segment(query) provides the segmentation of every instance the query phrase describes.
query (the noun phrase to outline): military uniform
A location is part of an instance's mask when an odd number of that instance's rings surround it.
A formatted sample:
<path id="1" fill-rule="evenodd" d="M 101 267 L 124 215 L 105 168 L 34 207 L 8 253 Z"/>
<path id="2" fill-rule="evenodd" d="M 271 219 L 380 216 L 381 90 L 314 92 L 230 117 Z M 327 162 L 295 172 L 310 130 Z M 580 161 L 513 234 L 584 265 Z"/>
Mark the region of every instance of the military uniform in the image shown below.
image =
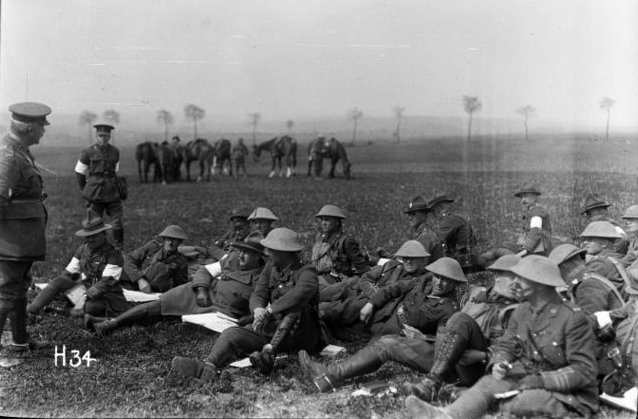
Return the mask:
<path id="1" fill-rule="evenodd" d="M 87 202 L 87 207 L 100 215 L 108 223 L 113 226 L 113 238 L 116 245 L 122 248 L 123 242 L 123 208 L 116 177 L 119 170 L 120 153 L 116 147 L 107 143 L 103 145 L 96 144 L 82 151 L 76 165 L 75 170 L 81 180 L 80 185 L 83 197 Z"/>
<path id="2" fill-rule="evenodd" d="M 603 251 L 588 260 L 586 264 L 586 273 L 597 274 L 605 278 L 614 285 L 622 297 L 624 301 L 627 301 L 628 295 L 624 289 L 625 283 L 620 270 L 624 269 L 618 261 L 618 254 L 610 250 L 604 249 Z M 606 300 L 608 305 L 613 305 L 613 297 L 609 289 L 605 288 L 605 293 L 596 292 L 586 296 L 581 302 L 587 305 L 590 300 L 596 306 L 603 306 L 602 300 Z M 594 312 L 584 307 L 585 311 L 590 313 Z"/>
<path id="3" fill-rule="evenodd" d="M 438 221 L 435 232 L 443 247 L 443 256 L 454 257 L 459 254 L 464 254 L 470 252 L 474 239 L 472 228 L 468 221 L 459 215 L 444 212 Z"/>
<path id="4" fill-rule="evenodd" d="M 124 275 L 122 279 L 122 283 L 126 288 L 137 289 L 137 283 L 143 276 L 150 284 L 153 292 L 165 292 L 174 287 L 184 284 L 188 282 L 188 261 L 185 256 L 178 252 L 166 256 L 161 240 L 152 240 L 141 247 L 127 254 L 124 254 Z"/>
<path id="5" fill-rule="evenodd" d="M 546 208 L 537 204 L 535 204 L 524 211 L 520 216 L 522 235 L 519 241 L 522 245 L 522 250 L 527 250 L 528 254 L 536 253 L 537 254 L 548 255 L 553 248 L 551 237 L 551 225 L 550 216 Z M 534 217 L 538 217 L 542 222 L 541 227 L 531 227 L 530 223 Z"/>
<path id="6" fill-rule="evenodd" d="M 426 223 L 423 223 L 415 229 L 411 234 L 411 238 L 420 242 L 424 247 L 426 251 L 430 254 L 429 261 L 433 262 L 443 256 L 443 251 L 442 244 L 438 237 L 436 233 L 427 226 Z"/>
<path id="7" fill-rule="evenodd" d="M 323 234 L 318 235 L 312 250 L 312 264 L 316 269 L 319 276 L 319 280 L 320 288 L 324 288 L 329 285 L 341 281 L 346 277 L 358 276 L 370 270 L 369 262 L 362 252 L 358 243 L 354 238 L 341 231 L 329 235 Z"/>
<path id="8" fill-rule="evenodd" d="M 27 146 L 11 135 L 6 135 L 0 141 L 0 326 L 4 327 L 5 319 L 9 317 L 11 322 L 13 341 L 17 344 L 26 344 L 27 340 L 25 307 L 27 303 L 26 292 L 31 283 L 30 269 L 34 261 L 44 260 L 46 248 L 45 231 L 47 216 L 43 201 L 45 197 L 41 175 Z"/>
<path id="9" fill-rule="evenodd" d="M 51 288 L 58 292 L 64 292 L 79 284 L 83 284 L 87 289 L 94 288 L 99 292 L 96 296 L 87 300 L 84 305 L 84 312 L 96 316 L 112 316 L 120 314 L 129 308 L 130 304 L 125 300 L 120 282 L 122 271 L 123 261 L 122 254 L 109 243 L 105 241 L 103 245 L 92 249 L 85 243 L 79 246 L 70 262 L 65 269 L 64 273 L 51 281 L 41 292 L 28 307 L 28 311 L 32 313 L 38 313 L 52 298 L 46 288 Z"/>
<path id="10" fill-rule="evenodd" d="M 240 167 L 243 171 L 243 175 L 246 176 L 246 172 L 245 159 L 249 155 L 249 151 L 246 145 L 242 141 L 232 146 L 231 157 L 235 166 L 235 175 L 236 177 L 240 175 Z"/>
<path id="11" fill-rule="evenodd" d="M 281 321 L 290 314 L 294 313 L 298 314 L 298 322 L 293 333 L 285 336 L 280 348 L 283 351 L 298 349 L 314 350 L 318 344 L 319 326 L 317 313 L 318 295 L 318 284 L 315 270 L 310 266 L 303 266 L 300 262 L 296 262 L 284 270 L 279 269 L 270 263 L 266 265 L 259 278 L 250 299 L 250 308 L 252 313 L 258 308 L 265 308 L 269 303 L 271 313 L 261 331 L 256 331 L 250 326 L 229 328 L 224 331 L 215 343 L 205 362 L 221 367 L 226 365 L 234 358 L 240 358 L 252 352 L 261 350 L 269 341 L 270 337 L 274 336 Z"/>

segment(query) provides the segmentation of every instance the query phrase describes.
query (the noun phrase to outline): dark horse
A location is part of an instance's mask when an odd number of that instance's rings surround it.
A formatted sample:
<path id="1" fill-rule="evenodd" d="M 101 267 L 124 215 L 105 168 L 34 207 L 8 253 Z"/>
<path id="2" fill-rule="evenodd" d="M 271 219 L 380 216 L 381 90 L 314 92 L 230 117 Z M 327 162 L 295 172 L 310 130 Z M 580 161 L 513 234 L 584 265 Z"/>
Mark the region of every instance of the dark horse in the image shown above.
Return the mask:
<path id="1" fill-rule="evenodd" d="M 214 174 L 216 173 L 223 174 L 224 166 L 227 161 L 228 163 L 229 176 L 233 176 L 231 157 L 231 142 L 228 140 L 223 138 L 216 141 L 214 145 L 213 173 Z"/>
<path id="2" fill-rule="evenodd" d="M 275 174 L 275 166 L 278 165 L 279 178 L 283 175 L 282 170 L 282 159 L 285 159 L 286 167 L 287 170 L 286 177 L 290 177 L 295 175 L 297 146 L 296 140 L 289 136 L 285 135 L 283 136 L 274 138 L 258 145 L 253 146 L 254 161 L 258 162 L 263 151 L 267 151 L 270 152 L 272 159 L 272 168 L 269 177 L 273 177 Z"/>
<path id="3" fill-rule="evenodd" d="M 153 181 L 157 181 L 157 155 L 156 150 L 158 146 L 157 143 L 148 142 L 144 142 L 137 145 L 135 151 L 135 157 L 137 162 L 138 172 L 140 183 L 148 183 L 148 176 L 151 166 L 155 169 Z"/>
<path id="4" fill-rule="evenodd" d="M 320 137 L 310 143 L 308 149 L 308 176 L 311 176 L 312 170 L 314 165 L 314 177 L 320 178 L 323 167 L 323 159 L 326 158 L 330 159 L 331 165 L 329 175 L 330 179 L 335 177 L 335 169 L 338 162 L 341 161 L 342 168 L 345 179 L 350 179 L 351 175 L 351 166 L 344 146 L 337 140 L 333 137 L 327 142 L 324 137 Z"/>
<path id="5" fill-rule="evenodd" d="M 214 156 L 214 147 L 209 144 L 207 140 L 201 138 L 194 141 L 190 141 L 182 148 L 182 158 L 186 171 L 187 181 L 191 181 L 190 174 L 190 166 L 191 162 L 196 161 L 198 162 L 200 170 L 197 180 L 198 182 L 203 180 L 206 173 L 206 180 L 210 182 L 211 174 L 211 168 Z"/>

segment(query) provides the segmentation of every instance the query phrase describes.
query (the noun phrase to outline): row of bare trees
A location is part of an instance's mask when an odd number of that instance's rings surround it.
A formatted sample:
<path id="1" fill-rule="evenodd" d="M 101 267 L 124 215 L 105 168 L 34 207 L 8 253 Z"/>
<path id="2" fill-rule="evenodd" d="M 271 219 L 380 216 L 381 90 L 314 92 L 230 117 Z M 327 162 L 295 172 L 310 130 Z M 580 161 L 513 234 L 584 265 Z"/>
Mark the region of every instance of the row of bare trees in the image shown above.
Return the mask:
<path id="1" fill-rule="evenodd" d="M 478 96 L 470 96 L 464 95 L 462 99 L 464 110 L 469 116 L 467 138 L 470 142 L 472 135 L 472 128 L 473 116 L 482 109 L 482 104 Z M 194 139 L 198 137 L 197 124 L 205 115 L 205 110 L 195 104 L 190 104 L 184 107 L 184 114 L 193 124 Z M 363 111 L 357 107 L 348 110 L 347 118 L 353 122 L 353 127 L 351 144 L 355 145 L 359 122 L 363 117 Z M 174 123 L 174 117 L 167 109 L 162 109 L 157 112 L 156 121 L 164 126 L 165 140 L 168 140 L 169 127 Z M 406 108 L 397 104 L 392 110 L 396 119 L 396 124 L 393 136 L 397 143 L 401 142 L 400 130 Z M 526 141 L 529 137 L 528 120 L 535 114 L 536 110 L 532 105 L 525 105 L 516 109 L 516 113 L 523 116 L 525 136 Z M 606 140 L 609 140 L 610 112 L 616 101 L 608 97 L 603 97 L 599 103 L 600 108 L 607 112 L 606 131 Z M 79 124 L 88 126 L 89 143 L 91 140 L 92 126 L 99 115 L 89 111 L 85 111 L 80 115 Z M 252 128 L 252 143 L 256 145 L 256 137 L 257 127 L 261 117 L 260 112 L 248 113 L 249 123 Z M 120 114 L 114 110 L 106 110 L 103 114 L 104 121 L 117 125 L 120 121 Z M 289 136 L 294 125 L 294 120 L 286 120 L 286 126 Z"/>

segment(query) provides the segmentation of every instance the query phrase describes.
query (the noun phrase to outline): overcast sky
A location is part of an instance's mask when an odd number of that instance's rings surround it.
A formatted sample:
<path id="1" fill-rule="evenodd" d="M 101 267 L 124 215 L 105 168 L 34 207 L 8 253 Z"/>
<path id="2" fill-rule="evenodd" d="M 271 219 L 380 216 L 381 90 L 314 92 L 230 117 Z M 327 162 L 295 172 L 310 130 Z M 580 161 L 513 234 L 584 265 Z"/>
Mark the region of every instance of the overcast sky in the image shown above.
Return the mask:
<path id="1" fill-rule="evenodd" d="M 3 112 L 12 102 L 30 100 L 46 102 L 59 112 L 79 113 L 86 109 L 99 113 L 112 108 L 125 115 L 153 118 L 162 107 L 182 119 L 185 104 L 195 103 L 211 115 L 245 118 L 247 113 L 260 112 L 263 120 L 281 120 L 325 116 L 344 116 L 349 108 L 358 107 L 367 115 L 391 115 L 393 105 L 404 105 L 406 115 L 463 116 L 462 95 L 478 95 L 484 107 L 479 116 L 515 118 L 515 108 L 529 104 L 536 108 L 538 117 L 559 120 L 574 124 L 601 124 L 605 117 L 598 104 L 604 95 L 616 100 L 611 119 L 617 125 L 638 125 L 638 3 L 634 0 L 453 0 L 302 0 L 2 0 L 0 79 L 0 106 Z"/>

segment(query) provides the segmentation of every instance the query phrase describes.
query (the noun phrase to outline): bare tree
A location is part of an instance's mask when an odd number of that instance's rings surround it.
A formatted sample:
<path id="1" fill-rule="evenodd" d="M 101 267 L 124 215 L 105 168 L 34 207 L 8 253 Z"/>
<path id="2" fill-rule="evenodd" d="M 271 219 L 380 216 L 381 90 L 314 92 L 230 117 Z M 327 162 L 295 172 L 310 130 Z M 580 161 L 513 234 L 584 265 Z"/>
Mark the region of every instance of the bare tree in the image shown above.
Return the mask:
<path id="1" fill-rule="evenodd" d="M 287 133 L 290 137 L 292 130 L 293 125 L 294 127 L 294 121 L 292 120 L 287 120 L 286 123 Z"/>
<path id="2" fill-rule="evenodd" d="M 194 131 L 194 139 L 196 140 L 198 135 L 197 132 L 197 121 L 203 118 L 205 114 L 204 110 L 196 105 L 192 104 L 188 104 L 190 105 L 185 106 L 184 110 L 186 118 L 193 121 Z"/>
<path id="3" fill-rule="evenodd" d="M 79 125 L 87 125 L 88 131 L 88 135 L 89 143 L 93 142 L 92 141 L 92 127 L 93 123 L 97 118 L 97 114 L 94 113 L 89 111 L 83 111 L 79 118 Z"/>
<path id="4" fill-rule="evenodd" d="M 395 106 L 393 109 L 394 114 L 397 120 L 395 132 L 394 131 L 394 136 L 396 139 L 397 143 L 400 143 L 400 129 L 404 111 L 405 111 L 405 107 L 399 106 Z"/>
<path id="5" fill-rule="evenodd" d="M 353 134 L 351 144 L 354 145 L 356 140 L 356 136 L 357 132 L 358 122 L 363 116 L 363 112 L 359 109 L 355 107 L 348 112 L 348 118 L 352 120 L 353 122 Z"/>
<path id="6" fill-rule="evenodd" d="M 468 130 L 468 141 L 472 140 L 471 139 L 471 134 L 473 114 L 481 110 L 482 104 L 477 96 L 465 96 L 464 94 L 463 99 L 464 109 L 466 113 L 468 113 L 469 117 Z"/>
<path id="7" fill-rule="evenodd" d="M 120 115 L 117 111 L 110 109 L 112 110 L 107 110 L 103 113 L 103 117 L 105 121 L 105 122 L 109 122 L 115 125 L 119 124 L 120 120 Z"/>
<path id="8" fill-rule="evenodd" d="M 157 112 L 156 121 L 164 126 L 165 141 L 168 141 L 168 129 L 170 125 L 172 125 L 174 120 L 172 114 L 168 111 L 164 109 L 162 109 Z"/>
<path id="9" fill-rule="evenodd" d="M 256 113 L 249 113 L 248 116 L 250 119 L 250 123 L 252 127 L 252 141 L 253 145 L 256 145 L 256 129 L 259 121 L 261 117 L 260 113 L 254 112 Z"/>
<path id="10" fill-rule="evenodd" d="M 608 97 L 603 97 L 600 102 L 599 104 L 601 109 L 606 110 L 607 114 L 606 133 L 606 141 L 610 140 L 609 139 L 610 114 L 611 108 L 615 105 L 616 101 L 615 100 Z"/>
<path id="11" fill-rule="evenodd" d="M 524 118 L 525 139 L 527 142 L 528 138 L 528 121 L 529 117 L 534 115 L 535 111 L 536 111 L 534 107 L 530 105 L 528 105 L 517 108 L 516 113 L 523 116 Z"/>

